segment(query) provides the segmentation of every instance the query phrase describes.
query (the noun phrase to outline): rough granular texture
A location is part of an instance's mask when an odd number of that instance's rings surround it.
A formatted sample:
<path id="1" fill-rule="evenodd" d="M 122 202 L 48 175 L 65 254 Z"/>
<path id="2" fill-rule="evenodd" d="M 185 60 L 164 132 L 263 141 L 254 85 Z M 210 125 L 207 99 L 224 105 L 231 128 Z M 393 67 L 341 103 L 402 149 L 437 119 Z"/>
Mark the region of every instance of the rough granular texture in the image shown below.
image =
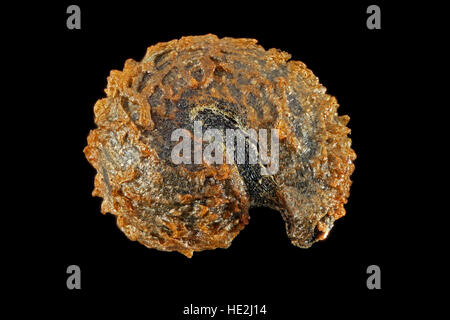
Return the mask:
<path id="1" fill-rule="evenodd" d="M 93 195 L 103 197 L 101 210 L 115 215 L 120 229 L 132 240 L 136 240 L 148 247 L 166 251 L 177 251 L 189 257 L 196 251 L 229 247 L 232 241 L 249 221 L 249 208 L 253 206 L 266 206 L 278 210 L 285 221 L 287 234 L 294 245 L 304 248 L 310 247 L 316 241 L 325 239 L 335 220 L 343 216 L 351 184 L 350 177 L 354 169 L 353 161 L 356 157 L 348 137 L 348 116 L 338 116 L 336 99 L 328 94 L 315 75 L 300 61 L 290 61 L 290 54 L 275 49 L 265 50 L 252 39 L 217 38 L 214 34 L 182 38 L 150 47 L 142 61 L 127 60 L 123 71 L 112 70 L 108 80 L 105 98 L 98 100 L 94 107 L 96 128 L 90 132 L 84 153 L 97 172 Z M 279 171 L 271 176 L 260 176 L 252 165 L 220 164 L 174 164 L 171 158 L 171 150 L 178 142 L 170 140 L 174 129 L 184 128 L 192 132 L 194 119 L 202 121 L 204 128 L 278 129 L 280 142 L 279 155 Z"/>

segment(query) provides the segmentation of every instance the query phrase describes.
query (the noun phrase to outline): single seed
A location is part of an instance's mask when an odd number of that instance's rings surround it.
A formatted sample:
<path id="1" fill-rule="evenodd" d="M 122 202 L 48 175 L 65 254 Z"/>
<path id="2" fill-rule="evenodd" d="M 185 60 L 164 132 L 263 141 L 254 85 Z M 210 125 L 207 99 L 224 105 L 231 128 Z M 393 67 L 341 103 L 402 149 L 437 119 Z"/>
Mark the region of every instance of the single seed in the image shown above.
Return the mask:
<path id="1" fill-rule="evenodd" d="M 349 116 L 338 116 L 336 99 L 329 95 L 313 73 L 300 61 L 291 61 L 288 53 L 273 49 L 265 50 L 252 39 L 219 38 L 211 35 L 186 37 L 150 47 L 141 62 L 127 60 L 123 71 L 113 70 L 108 78 L 106 97 L 97 101 L 94 109 L 97 128 L 91 131 L 84 151 L 88 160 L 97 170 L 94 194 L 103 197 L 102 212 L 116 215 L 118 227 L 132 240 L 136 240 L 148 247 L 166 251 L 177 251 L 189 257 L 196 251 L 229 247 L 232 241 L 249 221 L 249 207 L 266 206 L 279 211 L 285 221 L 287 234 L 294 245 L 305 248 L 327 237 L 335 220 L 345 215 L 344 205 L 348 198 L 356 155 L 351 148 L 350 131 L 346 126 L 349 120 Z M 269 134 L 272 128 L 279 131 L 279 170 L 271 175 L 260 175 L 261 163 L 226 164 L 190 163 L 173 164 L 171 153 L 178 141 L 171 141 L 171 135 L 177 129 L 184 128 L 194 137 L 194 121 L 201 121 L 204 129 L 233 129 L 243 131 L 266 129 Z"/>

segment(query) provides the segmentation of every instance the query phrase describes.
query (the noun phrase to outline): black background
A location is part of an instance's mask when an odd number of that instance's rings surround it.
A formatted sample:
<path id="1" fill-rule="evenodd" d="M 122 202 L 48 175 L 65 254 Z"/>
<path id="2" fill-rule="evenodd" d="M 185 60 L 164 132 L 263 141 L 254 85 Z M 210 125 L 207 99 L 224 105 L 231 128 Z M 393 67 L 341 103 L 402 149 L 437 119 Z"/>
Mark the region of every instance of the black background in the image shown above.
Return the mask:
<path id="1" fill-rule="evenodd" d="M 35 51 L 41 62 L 33 71 L 40 76 L 47 98 L 40 101 L 42 115 L 51 121 L 40 126 L 47 144 L 28 146 L 33 153 L 44 154 L 37 165 L 45 172 L 36 191 L 41 196 L 36 210 L 38 235 L 28 246 L 33 250 L 28 259 L 39 259 L 43 271 L 39 284 L 49 304 L 63 306 L 72 312 L 81 312 L 93 307 L 100 312 L 121 311 L 140 314 L 147 319 L 198 319 L 182 315 L 183 307 L 192 304 L 225 307 L 229 304 L 266 304 L 267 315 L 256 319 L 294 319 L 311 313 L 319 317 L 332 313 L 364 316 L 382 314 L 393 305 L 404 290 L 402 279 L 408 245 L 401 235 L 400 218 L 405 212 L 396 195 L 402 187 L 400 170 L 404 164 L 399 160 L 401 132 L 396 118 L 402 111 L 393 92 L 399 88 L 397 74 L 401 57 L 397 51 L 406 37 L 397 18 L 401 11 L 380 1 L 344 3 L 265 2 L 182 2 L 133 2 L 93 4 L 84 1 L 64 2 L 40 7 L 46 18 L 40 21 Z M 293 59 L 304 62 L 340 104 L 339 113 L 349 115 L 353 147 L 358 156 L 346 216 L 337 221 L 328 239 L 305 250 L 293 246 L 287 238 L 283 221 L 278 212 L 256 207 L 250 211 L 251 222 L 235 239 L 230 248 L 195 253 L 191 260 L 178 253 L 160 252 L 128 240 L 116 226 L 114 216 L 100 214 L 101 199 L 91 197 L 95 172 L 82 153 L 89 130 L 94 128 L 93 105 L 104 93 L 107 77 L 112 69 L 122 69 L 126 58 L 140 60 L 150 45 L 188 35 L 199 35 L 207 33 L 223 36 L 256 38 L 265 49 L 274 47 L 290 53 Z M 367 30 L 366 7 L 377 3 L 382 9 L 382 30 Z M 82 290 L 66 289 L 66 269 L 71 264 L 80 265 L 82 273 Z M 66 9 L 71 3 L 81 6 L 81 30 L 68 30 Z M 373 264 L 381 267 L 382 290 L 368 290 L 366 268 Z"/>

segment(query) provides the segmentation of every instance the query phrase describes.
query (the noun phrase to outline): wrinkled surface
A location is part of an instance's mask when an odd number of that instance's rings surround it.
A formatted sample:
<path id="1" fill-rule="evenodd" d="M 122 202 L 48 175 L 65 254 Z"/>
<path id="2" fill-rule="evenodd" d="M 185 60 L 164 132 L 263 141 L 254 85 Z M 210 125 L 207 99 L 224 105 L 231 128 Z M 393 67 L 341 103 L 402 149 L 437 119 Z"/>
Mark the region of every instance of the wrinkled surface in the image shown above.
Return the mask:
<path id="1" fill-rule="evenodd" d="M 280 211 L 285 222 L 287 234 L 294 245 L 306 248 L 326 237 L 335 220 L 345 215 L 344 205 L 348 199 L 355 157 L 348 134 L 348 116 L 338 116 L 336 99 L 328 94 L 317 78 L 302 62 L 290 60 L 290 54 L 275 49 L 265 50 L 252 39 L 217 38 L 213 35 L 182 38 L 150 47 L 142 61 L 127 60 L 123 71 L 112 70 L 108 80 L 105 98 L 98 100 L 94 107 L 96 128 L 90 132 L 84 153 L 97 172 L 93 195 L 103 197 L 101 212 L 115 214 L 120 229 L 132 240 L 136 240 L 148 247 L 168 251 L 177 251 L 189 257 L 196 251 L 227 247 L 249 221 L 248 209 L 253 206 L 266 206 Z M 199 112 L 197 119 L 212 127 L 220 125 L 227 128 L 231 122 L 243 129 L 278 128 L 280 137 L 280 169 L 275 175 L 255 178 L 248 166 L 229 164 L 174 164 L 171 160 L 171 151 L 176 142 L 171 142 L 171 132 L 180 127 L 192 131 L 193 126 L 192 111 L 199 106 L 215 109 L 215 113 Z"/>

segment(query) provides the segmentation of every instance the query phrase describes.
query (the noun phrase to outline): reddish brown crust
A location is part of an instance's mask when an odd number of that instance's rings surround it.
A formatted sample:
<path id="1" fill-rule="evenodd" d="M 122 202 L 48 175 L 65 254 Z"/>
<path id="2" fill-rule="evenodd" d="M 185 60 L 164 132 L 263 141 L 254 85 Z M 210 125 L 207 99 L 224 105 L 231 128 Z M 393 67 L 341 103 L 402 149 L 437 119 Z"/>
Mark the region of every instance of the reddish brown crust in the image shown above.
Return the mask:
<path id="1" fill-rule="evenodd" d="M 325 93 L 326 89 L 303 63 L 289 60 L 290 54 L 274 49 L 266 51 L 252 39 L 217 38 L 213 35 L 193 37 L 187 37 L 151 46 L 142 61 L 127 60 L 123 71 L 113 70 L 108 78 L 105 98 L 99 100 L 94 106 L 96 129 L 90 132 L 85 150 L 86 157 L 97 170 L 93 195 L 103 197 L 102 212 L 116 214 L 118 227 L 131 239 L 139 241 L 148 247 L 168 251 L 178 251 L 191 258 L 193 251 L 228 247 L 233 239 L 248 222 L 248 209 L 253 203 L 244 182 L 235 166 L 227 165 L 212 166 L 204 165 L 196 172 L 182 166 L 168 166 L 156 143 L 164 143 L 159 121 L 168 122 L 177 120 L 178 108 L 170 108 L 160 101 L 168 100 L 172 106 L 181 100 L 188 90 L 196 90 L 200 95 L 186 99 L 193 104 L 201 98 L 221 99 L 240 106 L 236 116 L 243 118 L 249 128 L 279 128 L 282 147 L 280 172 L 274 178 L 278 187 L 276 195 L 280 201 L 272 206 L 281 212 L 286 222 L 288 234 L 294 244 L 304 248 L 316 241 L 324 239 L 336 219 L 345 215 L 344 205 L 347 201 L 351 183 L 350 176 L 354 169 L 353 160 L 357 157 L 351 148 L 350 131 L 346 126 L 350 117 L 337 115 L 338 105 L 335 98 Z M 293 179 L 304 172 L 309 174 L 307 191 L 302 191 Z M 247 98 L 252 95 L 265 98 L 257 109 L 249 104 Z M 301 107 L 301 114 L 289 105 L 292 95 Z M 162 96 L 154 106 L 149 102 L 159 89 Z M 245 69 L 245 80 L 237 77 L 242 63 Z M 239 90 L 240 95 L 231 91 L 233 86 Z M 186 64 L 196 62 L 190 69 Z"/>

